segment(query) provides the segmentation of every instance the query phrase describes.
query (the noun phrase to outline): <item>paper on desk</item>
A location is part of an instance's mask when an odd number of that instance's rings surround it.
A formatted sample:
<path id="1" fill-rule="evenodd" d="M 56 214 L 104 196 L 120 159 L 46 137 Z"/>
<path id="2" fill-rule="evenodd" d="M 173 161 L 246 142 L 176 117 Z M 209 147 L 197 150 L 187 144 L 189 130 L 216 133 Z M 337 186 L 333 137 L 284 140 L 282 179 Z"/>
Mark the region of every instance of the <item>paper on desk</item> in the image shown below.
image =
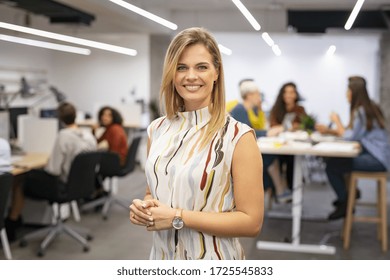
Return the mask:
<path id="1" fill-rule="evenodd" d="M 341 151 L 339 152 L 348 151 L 352 151 L 356 149 L 356 143 L 342 142 L 322 142 L 313 146 L 313 149 L 323 151 Z"/>

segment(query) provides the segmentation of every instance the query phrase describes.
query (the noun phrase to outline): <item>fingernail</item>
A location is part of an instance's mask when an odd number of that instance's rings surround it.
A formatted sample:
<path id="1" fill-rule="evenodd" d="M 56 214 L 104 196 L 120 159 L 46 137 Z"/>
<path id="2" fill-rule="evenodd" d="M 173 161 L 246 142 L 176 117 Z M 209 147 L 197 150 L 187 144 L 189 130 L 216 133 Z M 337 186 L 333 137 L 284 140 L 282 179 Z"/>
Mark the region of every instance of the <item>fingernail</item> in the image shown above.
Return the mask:
<path id="1" fill-rule="evenodd" d="M 146 208 L 146 204 L 142 203 L 141 206 L 144 208 Z"/>
<path id="2" fill-rule="evenodd" d="M 149 226 L 153 226 L 154 223 L 153 222 L 149 222 L 148 224 Z"/>
<path id="3" fill-rule="evenodd" d="M 153 218 L 151 217 L 149 217 L 149 220 L 153 222 Z"/>
<path id="4" fill-rule="evenodd" d="M 149 211 L 147 211 L 148 216 L 149 215 L 151 215 L 153 214 Z"/>

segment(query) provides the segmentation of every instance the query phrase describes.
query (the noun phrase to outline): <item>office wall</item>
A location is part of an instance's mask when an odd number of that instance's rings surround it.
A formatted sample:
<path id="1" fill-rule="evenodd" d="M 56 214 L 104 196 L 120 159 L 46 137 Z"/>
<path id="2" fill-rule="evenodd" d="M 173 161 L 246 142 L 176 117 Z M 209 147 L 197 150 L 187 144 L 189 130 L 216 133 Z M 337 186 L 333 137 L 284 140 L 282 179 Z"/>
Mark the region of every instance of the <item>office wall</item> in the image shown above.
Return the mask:
<path id="1" fill-rule="evenodd" d="M 59 53 L 55 53 L 51 61 L 51 69 L 53 77 L 53 82 L 68 96 L 71 101 L 76 103 L 80 109 L 92 113 L 94 108 L 94 103 L 111 103 L 131 102 L 137 99 L 143 98 L 147 103 L 150 93 L 149 46 L 149 35 L 144 35 L 119 34 L 115 35 L 107 35 L 83 36 L 84 38 L 136 49 L 139 53 L 134 57 L 95 49 L 91 49 L 92 53 L 90 56 L 75 56 Z"/>
<path id="2" fill-rule="evenodd" d="M 133 57 L 95 49 L 91 49 L 92 54 L 88 56 L 79 55 L 49 50 L 0 41 L 0 75 L 2 68 L 18 68 L 23 69 L 32 68 L 46 71 L 45 78 L 50 85 L 54 85 L 82 110 L 88 112 L 93 112 L 94 102 L 103 103 L 107 102 L 112 103 L 129 102 L 142 98 L 148 101 L 150 92 L 149 37 L 148 35 L 135 35 L 129 34 L 84 36 L 79 33 L 80 37 L 137 49 L 138 55 Z M 45 95 L 51 93 L 46 90 L 36 97 L 28 99 L 16 99 L 12 104 L 13 106 L 33 104 Z M 49 98 L 41 105 L 56 106 L 55 98 Z M 17 89 L 20 85 L 14 85 L 12 90 Z M 22 72 L 18 73 L 13 75 L 22 75 Z"/>
<path id="3" fill-rule="evenodd" d="M 261 33 L 251 32 L 253 33 L 215 33 L 218 42 L 232 49 L 233 55 L 229 56 L 223 55 L 226 82 L 227 100 L 239 99 L 238 83 L 241 79 L 250 77 L 255 79 L 266 99 L 264 105 L 267 110 L 271 107 L 282 84 L 289 81 L 293 81 L 297 84 L 299 92 L 306 99 L 303 103 L 308 113 L 315 114 L 320 122 L 328 123 L 328 115 L 332 110 L 338 112 L 345 123 L 349 120 L 348 105 L 345 95 L 348 75 L 362 75 L 367 79 L 369 94 L 378 101 L 379 95 L 379 35 L 375 34 L 361 35 L 363 34 L 351 35 L 347 33 L 328 35 L 270 34 L 279 46 L 282 52 L 282 56 L 276 57 L 269 46 L 261 39 Z M 327 48 L 332 44 L 336 45 L 337 49 L 333 58 L 325 55 Z"/>

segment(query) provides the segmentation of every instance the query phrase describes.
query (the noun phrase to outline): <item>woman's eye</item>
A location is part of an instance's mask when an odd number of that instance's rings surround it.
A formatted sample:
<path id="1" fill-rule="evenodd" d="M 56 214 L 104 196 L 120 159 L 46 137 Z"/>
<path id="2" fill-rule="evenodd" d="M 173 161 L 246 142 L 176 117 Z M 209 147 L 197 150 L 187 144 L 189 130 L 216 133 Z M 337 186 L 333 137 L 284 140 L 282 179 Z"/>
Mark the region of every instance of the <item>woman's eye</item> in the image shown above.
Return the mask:
<path id="1" fill-rule="evenodd" d="M 177 69 L 177 71 L 182 71 L 186 70 L 186 67 L 184 66 L 178 66 Z"/>
<path id="2" fill-rule="evenodd" d="M 207 70 L 207 66 L 203 65 L 201 65 L 197 68 L 200 70 Z"/>

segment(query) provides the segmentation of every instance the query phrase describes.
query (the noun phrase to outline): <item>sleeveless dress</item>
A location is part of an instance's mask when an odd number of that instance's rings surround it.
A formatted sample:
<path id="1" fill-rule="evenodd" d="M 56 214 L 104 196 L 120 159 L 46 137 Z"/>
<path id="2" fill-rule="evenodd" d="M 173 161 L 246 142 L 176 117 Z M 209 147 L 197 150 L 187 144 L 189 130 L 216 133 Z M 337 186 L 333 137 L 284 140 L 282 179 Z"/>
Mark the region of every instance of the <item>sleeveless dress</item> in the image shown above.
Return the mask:
<path id="1" fill-rule="evenodd" d="M 187 112 L 179 112 L 177 116 L 171 120 L 165 117 L 154 120 L 147 129 L 151 145 L 145 168 L 146 177 L 152 196 L 163 203 L 175 208 L 181 208 L 186 210 L 210 212 L 230 212 L 235 211 L 235 206 L 231 174 L 231 166 L 234 149 L 241 136 L 249 131 L 253 131 L 250 127 L 235 120 L 226 114 L 225 125 L 213 137 L 211 142 L 205 148 L 200 149 L 200 143 L 211 117 L 207 107 L 195 111 Z M 244 259 L 244 253 L 238 238 L 230 238 L 214 236 L 184 227 L 180 230 L 171 229 L 153 232 L 153 245 L 149 259 Z"/>

